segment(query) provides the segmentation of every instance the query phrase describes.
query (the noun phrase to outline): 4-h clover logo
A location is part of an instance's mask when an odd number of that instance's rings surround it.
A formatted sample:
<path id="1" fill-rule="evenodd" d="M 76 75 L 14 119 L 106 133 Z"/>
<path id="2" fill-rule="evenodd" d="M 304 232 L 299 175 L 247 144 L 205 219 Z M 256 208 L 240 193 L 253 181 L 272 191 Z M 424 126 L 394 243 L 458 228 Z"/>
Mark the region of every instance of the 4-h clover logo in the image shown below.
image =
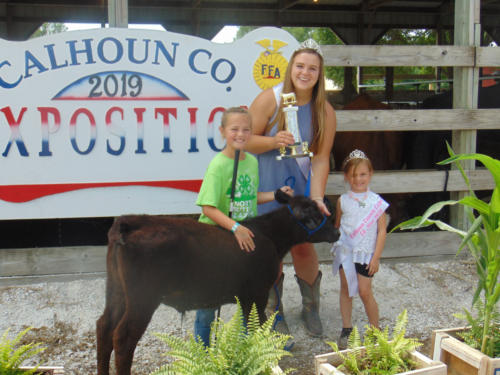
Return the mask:
<path id="1" fill-rule="evenodd" d="M 251 199 L 255 196 L 255 192 L 250 176 L 246 175 L 240 175 L 238 178 L 238 191 L 240 196 L 242 200 L 247 200 Z"/>

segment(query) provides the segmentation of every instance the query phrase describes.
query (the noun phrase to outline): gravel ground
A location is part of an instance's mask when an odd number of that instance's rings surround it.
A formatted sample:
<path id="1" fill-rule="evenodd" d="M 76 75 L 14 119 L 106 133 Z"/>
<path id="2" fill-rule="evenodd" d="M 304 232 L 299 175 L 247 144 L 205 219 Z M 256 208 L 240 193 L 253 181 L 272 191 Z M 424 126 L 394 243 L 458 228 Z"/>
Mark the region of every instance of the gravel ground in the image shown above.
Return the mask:
<path id="1" fill-rule="evenodd" d="M 1 279 L 0 294 L 0 334 L 10 327 L 10 335 L 16 334 L 26 326 L 34 327 L 25 338 L 30 341 L 42 342 L 47 349 L 41 357 L 46 364 L 64 366 L 66 374 L 96 374 L 95 322 L 103 311 L 105 280 L 103 275 L 71 276 L 72 280 L 62 281 L 56 278 L 47 278 L 43 281 L 33 279 L 29 284 L 19 279 Z M 407 335 L 421 339 L 425 345 L 421 351 L 429 355 L 431 330 L 463 324 L 451 315 L 470 306 L 476 282 L 474 266 L 469 260 L 462 258 L 434 262 L 384 263 L 374 280 L 374 293 L 379 305 L 382 326 L 391 325 L 402 310 L 407 308 L 409 319 Z M 305 333 L 300 319 L 301 303 L 299 290 L 293 276 L 294 272 L 291 266 L 285 265 L 284 302 L 287 319 L 296 343 L 291 357 L 285 358 L 280 365 L 284 368 L 292 367 L 297 369 L 293 374 L 314 375 L 314 355 L 325 353 L 330 351 L 324 340 L 335 340 L 341 328 L 341 321 L 338 303 L 339 287 L 338 277 L 333 277 L 330 264 L 322 264 L 323 279 L 321 287 L 321 314 L 325 334 L 323 338 L 311 338 Z M 154 336 L 153 332 L 172 333 L 183 336 L 189 334 L 193 328 L 194 312 L 189 312 L 183 317 L 171 307 L 161 306 L 156 312 L 147 330 L 136 349 L 133 370 L 133 374 L 148 374 L 167 360 L 162 355 L 168 348 Z M 354 302 L 354 324 L 362 329 L 367 323 L 362 303 L 357 297 Z M 222 317 L 226 320 L 234 313 L 234 304 L 222 307 Z"/>

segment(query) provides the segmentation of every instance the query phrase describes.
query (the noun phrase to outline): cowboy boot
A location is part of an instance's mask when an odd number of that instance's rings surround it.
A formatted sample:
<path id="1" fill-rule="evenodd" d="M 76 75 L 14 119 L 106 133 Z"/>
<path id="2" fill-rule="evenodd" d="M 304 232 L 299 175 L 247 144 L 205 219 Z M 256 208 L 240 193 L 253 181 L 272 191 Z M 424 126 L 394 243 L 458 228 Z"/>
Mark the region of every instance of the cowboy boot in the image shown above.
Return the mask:
<path id="1" fill-rule="evenodd" d="M 303 305 L 302 318 L 304 321 L 306 330 L 313 336 L 318 337 L 322 336 L 323 330 L 319 314 L 320 290 L 320 283 L 322 275 L 320 270 L 312 286 L 300 278 L 296 274 L 295 276 L 301 292 Z"/>
<path id="2" fill-rule="evenodd" d="M 268 318 L 277 311 L 273 325 L 273 329 L 278 332 L 287 335 L 291 335 L 284 315 L 282 302 L 283 286 L 284 276 L 283 272 L 280 278 L 272 287 L 269 293 L 268 301 L 265 312 Z M 294 341 L 290 339 L 285 346 L 284 350 L 291 350 L 294 345 Z"/>

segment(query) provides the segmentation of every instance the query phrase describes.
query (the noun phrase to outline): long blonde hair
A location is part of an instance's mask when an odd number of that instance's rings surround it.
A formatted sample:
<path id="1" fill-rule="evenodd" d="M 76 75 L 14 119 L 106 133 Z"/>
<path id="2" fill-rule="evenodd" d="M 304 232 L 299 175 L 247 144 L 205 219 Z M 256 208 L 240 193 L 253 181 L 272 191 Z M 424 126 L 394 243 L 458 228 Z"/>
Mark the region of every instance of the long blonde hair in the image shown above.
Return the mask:
<path id="1" fill-rule="evenodd" d="M 283 85 L 283 93 L 295 92 L 291 78 L 291 72 L 295 57 L 302 53 L 307 53 L 314 54 L 319 57 L 320 63 L 318 80 L 313 88 L 312 99 L 312 116 L 311 120 L 313 131 L 312 141 L 310 147 L 311 151 L 317 152 L 324 139 L 325 133 L 325 105 L 326 99 L 324 69 L 324 64 L 323 57 L 315 50 L 311 48 L 296 49 L 293 53 L 287 68 Z M 278 131 L 286 129 L 285 117 L 282 110 L 283 106 L 283 102 L 280 99 L 277 115 L 275 119 L 266 126 L 266 135 L 278 123 Z"/>

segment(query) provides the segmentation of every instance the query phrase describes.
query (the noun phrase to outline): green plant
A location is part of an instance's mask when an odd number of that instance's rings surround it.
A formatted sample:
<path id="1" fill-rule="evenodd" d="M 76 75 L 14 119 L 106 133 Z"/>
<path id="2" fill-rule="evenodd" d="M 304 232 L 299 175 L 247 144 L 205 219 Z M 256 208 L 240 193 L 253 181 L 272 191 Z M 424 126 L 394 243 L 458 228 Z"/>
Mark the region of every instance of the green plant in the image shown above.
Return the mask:
<path id="1" fill-rule="evenodd" d="M 356 327 L 354 327 L 349 337 L 348 344 L 348 349 L 352 350 L 345 352 L 339 351 L 337 343 L 333 342 L 327 342 L 340 357 L 343 363 L 337 368 L 353 375 L 381 374 L 390 375 L 408 371 L 415 367 L 415 363 L 411 360 L 410 355 L 415 349 L 422 345 L 417 339 L 405 337 L 407 320 L 407 312 L 405 309 L 398 317 L 394 328 L 392 337 L 390 337 L 388 326 L 383 331 L 374 327 L 367 327 L 363 342 Z"/>
<path id="2" fill-rule="evenodd" d="M 41 347 L 39 343 L 31 343 L 23 345 L 19 345 L 22 338 L 31 328 L 27 328 L 21 332 L 13 339 L 8 339 L 9 328 L 4 333 L 0 341 L 0 375 L 24 375 L 33 374 L 38 370 L 39 365 L 32 369 L 28 370 L 21 370 L 20 367 L 25 361 L 33 357 L 46 349 Z"/>
<path id="3" fill-rule="evenodd" d="M 463 313 L 457 313 L 453 315 L 462 320 L 466 321 L 468 325 L 468 329 L 456 333 L 465 343 L 474 348 L 479 350 L 481 348 L 483 331 L 484 331 L 484 318 L 485 314 L 484 310 L 484 306 L 481 300 L 478 300 L 474 306 L 474 308 L 477 312 L 477 316 L 473 316 L 466 308 Z M 495 328 L 488 333 L 490 337 L 489 343 L 492 347 L 492 357 L 496 357 L 500 356 L 500 313 L 497 309 L 492 312 L 490 325 Z"/>
<path id="4" fill-rule="evenodd" d="M 463 237 L 457 255 L 466 246 L 474 259 L 478 278 L 478 284 L 474 294 L 472 303 L 473 309 L 482 293 L 484 309 L 480 310 L 481 320 L 484 322 L 480 349 L 486 355 L 493 356 L 493 348 L 492 337 L 489 333 L 497 329 L 492 320 L 492 316 L 500 296 L 500 284 L 498 280 L 500 269 L 500 161 L 483 154 L 460 154 L 456 155 L 447 143 L 450 158 L 437 163 L 441 165 L 455 163 L 469 189 L 469 195 L 457 201 L 453 200 L 439 202 L 430 206 L 423 215 L 404 222 L 395 227 L 392 231 L 399 229 L 403 230 L 421 228 L 435 224 L 440 229 L 456 233 Z M 489 203 L 479 200 L 471 187 L 469 179 L 459 162 L 461 160 L 476 160 L 481 162 L 491 173 L 495 182 L 495 186 Z M 457 204 L 463 206 L 470 227 L 467 231 L 455 228 L 441 221 L 430 219 L 430 216 L 439 211 L 444 207 Z"/>
<path id="5" fill-rule="evenodd" d="M 171 349 L 166 355 L 173 357 L 175 361 L 164 366 L 151 374 L 158 375 L 180 375 L 184 374 L 195 375 L 222 375 L 226 374 L 251 375 L 270 375 L 282 357 L 292 355 L 284 348 L 290 336 L 281 334 L 272 329 L 275 313 L 261 327 L 255 304 L 253 305 L 246 326 L 240 304 L 237 299 L 237 308 L 235 313 L 227 324 L 221 319 L 216 320 L 212 325 L 210 341 L 210 345 L 206 347 L 195 339 L 192 334 L 187 340 L 172 335 L 155 333 L 155 335 L 167 344 Z M 289 373 L 293 369 L 289 369 L 283 373 Z"/>

